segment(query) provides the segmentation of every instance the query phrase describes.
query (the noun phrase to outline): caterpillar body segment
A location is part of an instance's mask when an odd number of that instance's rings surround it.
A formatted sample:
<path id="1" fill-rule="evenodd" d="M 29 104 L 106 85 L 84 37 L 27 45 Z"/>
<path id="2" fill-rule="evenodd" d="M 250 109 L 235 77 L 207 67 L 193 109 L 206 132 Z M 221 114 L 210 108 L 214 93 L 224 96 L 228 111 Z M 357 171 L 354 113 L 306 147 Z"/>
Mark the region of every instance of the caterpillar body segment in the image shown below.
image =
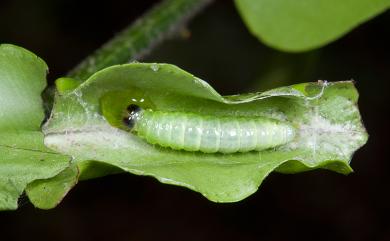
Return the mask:
<path id="1" fill-rule="evenodd" d="M 259 151 L 279 146 L 287 143 L 294 139 L 295 135 L 295 128 L 288 123 L 262 117 L 220 117 L 183 112 L 170 112 L 147 110 L 134 107 L 129 110 L 129 115 L 125 120 L 127 125 L 140 137 L 144 139 L 149 143 L 171 148 L 177 150 L 194 151 L 198 151 L 206 153 L 229 153 L 255 151 Z"/>

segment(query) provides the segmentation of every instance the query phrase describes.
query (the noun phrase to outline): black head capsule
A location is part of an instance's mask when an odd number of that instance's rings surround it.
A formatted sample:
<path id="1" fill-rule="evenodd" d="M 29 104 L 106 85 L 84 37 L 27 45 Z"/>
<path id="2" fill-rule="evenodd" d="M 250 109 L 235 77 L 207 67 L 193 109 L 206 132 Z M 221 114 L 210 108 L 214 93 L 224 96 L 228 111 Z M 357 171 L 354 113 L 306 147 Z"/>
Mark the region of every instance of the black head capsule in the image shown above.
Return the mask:
<path id="1" fill-rule="evenodd" d="M 138 105 L 132 104 L 130 104 L 127 108 L 127 110 L 130 115 L 135 114 L 135 113 L 140 111 L 141 109 Z"/>
<path id="2" fill-rule="evenodd" d="M 126 126 L 131 129 L 134 127 L 138 113 L 141 111 L 141 108 L 138 106 L 134 104 L 132 104 L 127 107 L 127 116 L 123 118 L 123 121 Z"/>

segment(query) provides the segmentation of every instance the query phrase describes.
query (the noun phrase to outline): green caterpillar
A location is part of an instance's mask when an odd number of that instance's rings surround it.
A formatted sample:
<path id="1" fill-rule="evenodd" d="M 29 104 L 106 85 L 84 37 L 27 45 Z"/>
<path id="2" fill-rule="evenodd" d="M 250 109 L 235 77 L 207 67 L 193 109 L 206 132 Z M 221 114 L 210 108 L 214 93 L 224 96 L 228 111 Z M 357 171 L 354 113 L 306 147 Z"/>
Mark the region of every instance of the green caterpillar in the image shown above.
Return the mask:
<path id="1" fill-rule="evenodd" d="M 149 143 L 171 148 L 177 150 L 194 151 L 198 151 L 206 153 L 230 153 L 254 151 L 259 151 L 279 146 L 287 143 L 294 139 L 296 133 L 295 129 L 291 124 L 263 117 L 217 117 L 209 115 L 202 115 L 193 113 L 156 111 L 149 109 L 142 109 L 136 105 L 132 104 L 127 108 L 128 114 L 124 119 L 124 122 L 128 128 Z"/>

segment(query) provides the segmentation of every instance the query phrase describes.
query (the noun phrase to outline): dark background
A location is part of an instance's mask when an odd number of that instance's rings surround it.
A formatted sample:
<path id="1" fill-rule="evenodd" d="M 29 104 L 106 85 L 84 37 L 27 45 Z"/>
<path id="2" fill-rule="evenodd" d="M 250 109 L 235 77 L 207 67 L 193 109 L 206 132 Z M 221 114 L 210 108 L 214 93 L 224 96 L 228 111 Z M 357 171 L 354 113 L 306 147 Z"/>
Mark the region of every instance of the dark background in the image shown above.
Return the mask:
<path id="1" fill-rule="evenodd" d="M 21 207 L 16 211 L 0 212 L 0 240 L 82 241 L 97 240 L 195 240 L 276 240 L 344 240 L 390 240 L 390 206 L 388 166 L 389 144 L 388 103 L 390 60 L 390 12 L 385 13 L 354 30 L 343 38 L 319 50 L 298 54 L 282 53 L 264 46 L 248 33 L 231 1 L 217 1 L 194 19 L 188 27 L 192 35 L 188 38 L 176 36 L 165 42 L 152 52 L 144 61 L 173 63 L 206 80 L 222 94 L 233 94 L 242 92 L 262 90 L 277 86 L 320 79 L 332 81 L 354 78 L 361 96 L 359 103 L 364 121 L 370 135 L 368 143 L 355 154 L 352 163 L 355 173 L 347 176 L 321 170 L 294 175 L 270 174 L 256 193 L 241 202 L 228 204 L 218 204 L 210 202 L 199 194 L 184 188 L 160 184 L 154 178 L 122 174 L 81 182 L 74 188 L 57 208 L 47 211 L 35 209 L 24 195 L 20 200 Z M 157 1 L 136 1 L 114 0 L 101 3 L 92 1 L 54 0 L 0 0 L 0 42 L 11 43 L 25 47 L 43 58 L 50 67 L 50 81 L 64 74 L 83 58 L 148 9 Z"/>

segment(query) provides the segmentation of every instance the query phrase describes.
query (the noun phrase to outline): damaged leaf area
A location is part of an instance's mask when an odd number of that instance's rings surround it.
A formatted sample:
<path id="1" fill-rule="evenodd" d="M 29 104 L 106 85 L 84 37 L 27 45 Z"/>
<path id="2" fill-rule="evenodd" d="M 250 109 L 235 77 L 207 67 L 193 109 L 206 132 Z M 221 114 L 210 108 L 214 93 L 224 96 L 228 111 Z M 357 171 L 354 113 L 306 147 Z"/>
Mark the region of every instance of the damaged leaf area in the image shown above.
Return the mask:
<path id="1" fill-rule="evenodd" d="M 80 85 L 71 79 L 60 79 L 57 83 L 58 91 L 51 116 L 43 127 L 45 145 L 56 152 L 74 157 L 74 163 L 80 167 L 80 177 L 100 176 L 121 170 L 140 175 L 153 176 L 162 182 L 186 187 L 198 192 L 214 202 L 233 202 L 241 200 L 255 192 L 265 177 L 274 170 L 284 173 L 294 173 L 319 168 L 323 168 L 346 174 L 352 171 L 349 165 L 353 153 L 367 141 L 367 135 L 361 120 L 357 105 L 358 94 L 352 81 L 307 83 L 274 89 L 266 92 L 231 96 L 222 96 L 204 81 L 175 66 L 167 64 L 155 64 L 133 63 L 110 67 L 96 73 Z M 291 124 L 296 130 L 296 137 L 284 145 L 260 151 L 224 154 L 181 151 L 150 144 L 125 128 L 123 121 L 127 106 L 134 103 L 144 108 L 168 112 L 195 113 L 216 118 L 228 116 L 233 119 L 237 117 L 257 118 L 264 117 Z M 99 171 L 93 168 L 94 163 L 101 163 Z"/>
<path id="2" fill-rule="evenodd" d="M 70 157 L 59 154 L 48 148 L 42 143 L 44 138 L 40 127 L 44 117 L 44 113 L 42 105 L 41 94 L 46 85 L 46 78 L 47 66 L 40 58 L 25 49 L 11 45 L 3 44 L 0 47 L 0 210 L 5 210 L 16 209 L 18 205 L 18 199 L 28 184 L 35 180 L 51 178 L 69 166 L 70 161 Z"/>

